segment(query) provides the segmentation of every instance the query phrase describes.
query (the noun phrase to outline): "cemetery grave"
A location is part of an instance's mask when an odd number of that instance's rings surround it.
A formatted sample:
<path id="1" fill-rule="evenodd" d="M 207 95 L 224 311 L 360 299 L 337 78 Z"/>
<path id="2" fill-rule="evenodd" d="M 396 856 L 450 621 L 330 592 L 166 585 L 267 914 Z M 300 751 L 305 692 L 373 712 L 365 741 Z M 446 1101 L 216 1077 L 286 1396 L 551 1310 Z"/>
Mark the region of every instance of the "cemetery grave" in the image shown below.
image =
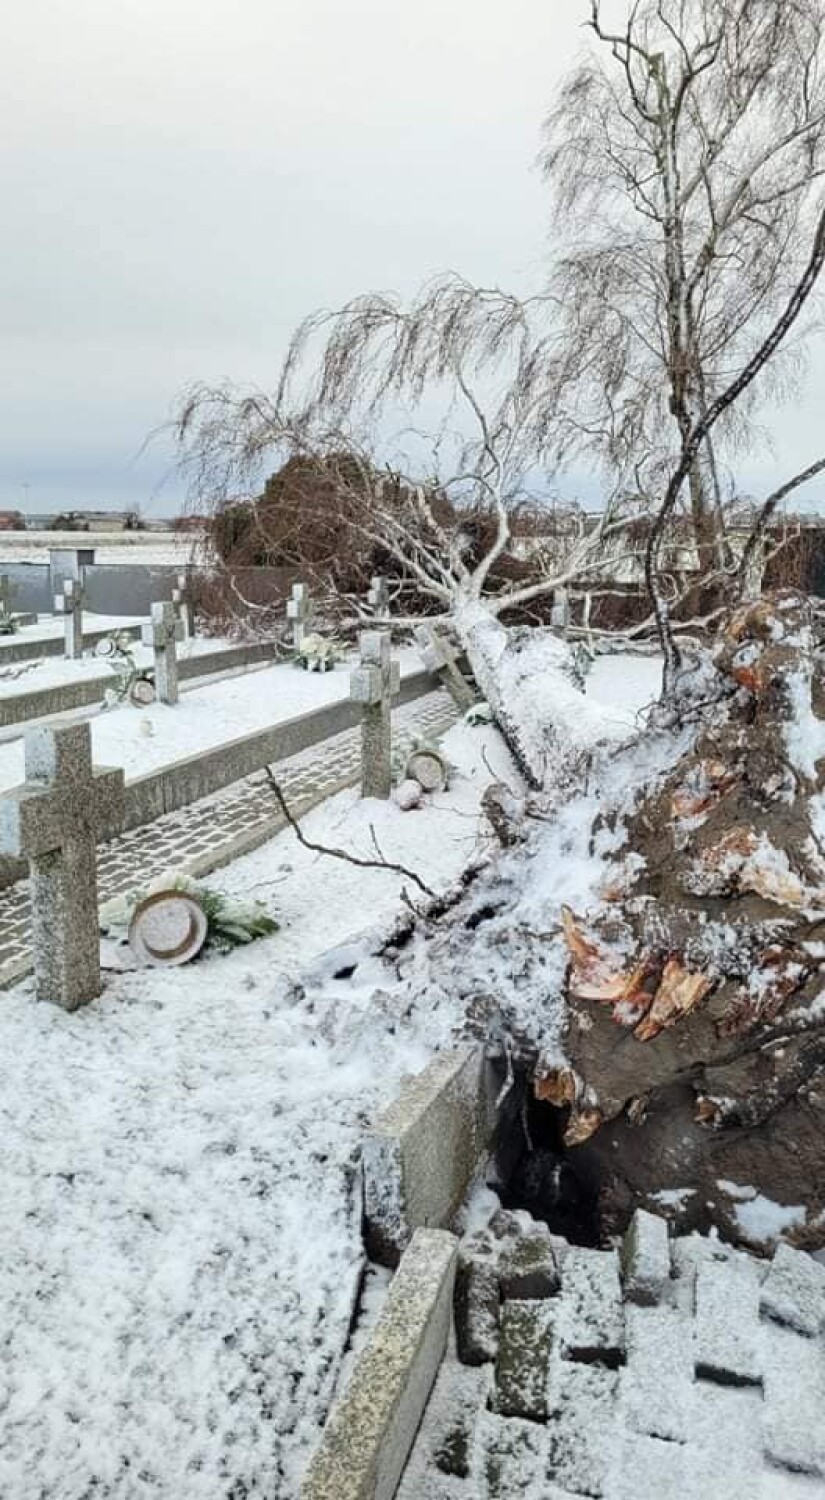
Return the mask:
<path id="1" fill-rule="evenodd" d="M 109 975 L 100 1002 L 73 1015 L 35 1003 L 27 983 L 6 993 L 0 1012 L 6 1178 L 16 1210 L 0 1227 L 4 1259 L 14 1243 L 14 1284 L 7 1300 L 6 1394 L 7 1440 L 0 1455 L 0 1489 L 25 1497 L 30 1475 L 48 1492 L 70 1470 L 79 1495 L 89 1485 L 103 1498 L 121 1493 L 132 1469 L 159 1495 L 204 1496 L 246 1488 L 297 1496 L 302 1468 L 329 1402 L 363 1268 L 357 1186 L 350 1163 L 368 1100 L 387 1096 L 403 1071 L 422 1064 L 429 1041 L 395 1032 L 372 1006 L 368 962 L 362 998 L 338 1003 L 336 970 L 350 970 L 350 945 L 362 929 L 394 921 L 404 876 L 321 858 L 286 832 L 209 880 L 229 895 L 266 899 L 280 925 L 279 933 L 249 949 L 183 969 Z M 480 796 L 490 774 L 480 755 L 508 776 L 513 770 L 492 733 L 461 729 L 448 754 L 462 768 L 448 794 L 409 816 L 391 801 L 362 803 L 355 791 L 341 794 L 304 821 L 306 835 L 374 859 L 376 841 L 386 858 L 419 870 L 436 887 L 456 878 L 480 838 Z M 329 996 L 318 1013 L 302 1004 L 295 977 L 314 963 Z M 358 775 L 359 733 L 354 729 L 352 772 Z M 448 719 L 456 712 L 444 694 L 436 694 Z M 134 844 L 124 852 L 134 879 Z"/>
<path id="2" fill-rule="evenodd" d="M 288 663 L 229 678 L 190 689 L 173 708 L 158 702 L 137 713 L 129 704 L 122 704 L 93 719 L 92 730 L 95 760 L 121 766 L 129 777 L 143 774 L 181 757 L 193 755 L 257 729 L 265 728 L 325 704 L 349 698 L 348 673 L 342 668 L 322 675 L 297 672 Z M 11 787 L 24 778 L 22 740 L 0 744 L 0 789 Z M 397 654 L 404 677 L 422 669 L 418 654 L 411 648 Z"/>

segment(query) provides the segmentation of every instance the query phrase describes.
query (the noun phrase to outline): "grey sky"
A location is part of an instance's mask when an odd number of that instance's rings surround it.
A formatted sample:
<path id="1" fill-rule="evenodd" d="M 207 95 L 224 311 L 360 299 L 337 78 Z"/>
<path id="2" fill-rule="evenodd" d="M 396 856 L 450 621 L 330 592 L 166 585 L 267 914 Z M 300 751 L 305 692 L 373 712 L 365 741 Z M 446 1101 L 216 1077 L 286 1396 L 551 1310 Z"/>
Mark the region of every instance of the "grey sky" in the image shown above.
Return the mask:
<path id="1" fill-rule="evenodd" d="M 0 506 L 143 506 L 150 514 L 177 508 L 176 483 L 156 491 L 168 461 L 159 448 L 137 457 L 147 432 L 165 419 L 177 391 L 191 379 L 271 380 L 289 330 L 304 313 L 373 287 L 407 292 L 432 272 L 454 267 L 474 279 L 520 286 L 537 272 L 550 226 L 540 183 L 532 169 L 541 121 L 557 79 L 577 48 L 584 0 L 511 0 L 507 7 L 462 0 L 420 0 L 404 8 L 383 0 L 71 0 L 27 0 L 4 17 L 2 311 L 4 350 L 0 428 Z M 752 459 L 748 481 L 761 484 L 818 456 L 814 387 L 822 388 L 825 360 L 819 355 L 810 399 L 776 418 L 777 452 Z"/>

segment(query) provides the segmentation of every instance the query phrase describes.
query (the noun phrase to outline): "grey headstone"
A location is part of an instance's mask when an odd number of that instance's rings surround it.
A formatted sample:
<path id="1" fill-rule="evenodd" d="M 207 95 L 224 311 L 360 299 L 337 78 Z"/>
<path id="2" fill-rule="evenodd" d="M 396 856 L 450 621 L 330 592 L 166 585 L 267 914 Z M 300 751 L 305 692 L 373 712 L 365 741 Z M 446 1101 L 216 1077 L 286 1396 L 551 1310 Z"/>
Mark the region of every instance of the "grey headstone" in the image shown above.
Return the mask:
<path id="1" fill-rule="evenodd" d="M 37 998 L 72 1010 L 94 999 L 100 992 L 99 936 L 96 861 L 96 840 L 117 833 L 123 822 L 124 779 L 122 770 L 93 770 L 90 725 L 80 723 L 30 729 L 25 738 L 26 783 L 0 797 L 0 853 L 28 860 L 31 872 L 32 940 Z"/>
<path id="2" fill-rule="evenodd" d="M 54 599 L 55 614 L 62 614 L 64 619 L 65 645 L 65 659 L 79 659 L 83 652 L 83 639 L 82 618 L 84 590 L 81 583 L 69 578 L 63 582 L 61 593 L 57 594 Z"/>
<path id="3" fill-rule="evenodd" d="M 570 626 L 570 600 L 569 591 L 565 588 L 558 588 L 553 595 L 553 603 L 551 611 L 551 620 L 552 626 L 566 636 Z"/>
<path id="4" fill-rule="evenodd" d="M 142 642 L 153 649 L 156 695 L 161 702 L 172 705 L 178 702 L 178 672 L 176 646 L 183 638 L 184 628 L 177 614 L 173 603 L 165 601 L 152 604 L 150 623 L 142 627 Z"/>
<path id="5" fill-rule="evenodd" d="M 373 575 L 367 597 L 367 602 L 377 623 L 389 623 L 390 615 L 390 592 L 388 580 L 383 575 Z"/>
<path id="6" fill-rule="evenodd" d="M 287 620 L 292 623 L 292 640 L 294 651 L 299 652 L 303 644 L 304 637 L 312 617 L 313 611 L 312 600 L 306 585 L 300 582 L 293 585 L 290 598 L 287 602 L 286 609 Z"/>
<path id="7" fill-rule="evenodd" d="M 362 797 L 388 799 L 392 788 L 392 736 L 391 713 L 392 698 L 400 692 L 400 669 L 397 661 L 392 660 L 390 638 L 388 632 L 363 632 L 360 637 L 360 665 L 352 671 L 350 683 L 350 699 L 362 706 Z"/>
<path id="8" fill-rule="evenodd" d="M 194 635 L 194 605 L 192 595 L 191 580 L 185 572 L 177 575 L 176 585 L 172 592 L 172 602 L 176 610 L 184 631 L 183 640 L 190 640 Z"/>
<path id="9" fill-rule="evenodd" d="M 415 627 L 414 634 L 422 661 L 427 670 L 440 677 L 462 711 L 467 709 L 475 702 L 475 694 L 463 675 L 458 665 L 459 655 L 451 643 L 435 626 L 424 624 Z"/>

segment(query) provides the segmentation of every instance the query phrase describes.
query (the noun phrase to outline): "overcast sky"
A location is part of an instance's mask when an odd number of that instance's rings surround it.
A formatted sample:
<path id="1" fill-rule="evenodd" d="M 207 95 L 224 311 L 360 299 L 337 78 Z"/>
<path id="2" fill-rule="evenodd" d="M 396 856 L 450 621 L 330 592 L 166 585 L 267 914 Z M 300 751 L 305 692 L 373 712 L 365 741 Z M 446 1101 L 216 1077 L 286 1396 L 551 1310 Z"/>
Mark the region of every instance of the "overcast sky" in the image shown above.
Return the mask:
<path id="1" fill-rule="evenodd" d="M 534 165 L 540 126 L 558 79 L 580 45 L 584 0 L 511 0 L 506 7 L 469 0 L 418 0 L 404 7 L 382 0 L 32 0 L 4 15 L 3 141 L 0 158 L 3 363 L 0 429 L 0 506 L 29 509 L 141 506 L 150 515 L 178 509 L 179 492 L 161 445 L 139 454 L 147 434 L 167 418 L 176 393 L 191 380 L 271 381 L 290 329 L 305 312 L 375 287 L 407 293 L 434 271 L 458 268 L 470 278 L 519 287 L 537 278 L 552 225 Z M 776 417 L 777 453 L 754 456 L 746 481 L 759 487 L 819 456 L 821 414 L 813 388 L 807 402 Z M 823 389 L 825 358 L 817 357 L 814 388 Z"/>

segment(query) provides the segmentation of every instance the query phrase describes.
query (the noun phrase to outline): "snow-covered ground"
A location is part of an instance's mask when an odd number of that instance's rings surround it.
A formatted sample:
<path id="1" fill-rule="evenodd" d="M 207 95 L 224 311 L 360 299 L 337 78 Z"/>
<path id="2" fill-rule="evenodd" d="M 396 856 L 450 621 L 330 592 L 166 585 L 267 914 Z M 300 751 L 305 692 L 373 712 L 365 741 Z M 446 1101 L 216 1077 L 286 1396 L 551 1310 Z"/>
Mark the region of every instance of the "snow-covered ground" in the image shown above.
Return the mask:
<path id="1" fill-rule="evenodd" d="M 96 764 L 122 767 L 128 778 L 148 773 L 153 769 L 348 697 L 350 676 L 344 663 L 328 674 L 304 672 L 290 663 L 216 681 L 185 692 L 175 707 L 158 703 L 141 710 L 125 702 L 92 718 L 93 756 Z M 8 789 L 24 780 L 24 748 L 22 737 L 0 745 L 0 790 Z M 397 652 L 403 677 L 422 669 L 418 654 L 413 648 Z"/>
<path id="2" fill-rule="evenodd" d="M 73 1016 L 33 1002 L 30 983 L 16 987 L 0 1003 L 0 1091 L 3 1137 L 0 1258 L 4 1267 L 4 1357 L 0 1379 L 0 1494 L 19 1500 L 224 1500 L 259 1493 L 291 1500 L 333 1394 L 363 1267 L 358 1156 L 362 1133 L 371 1116 L 461 1023 L 472 966 L 450 987 L 435 981 L 416 942 L 407 953 L 407 989 L 395 990 L 366 933 L 387 929 L 416 889 L 408 879 L 309 852 L 289 831 L 209 881 L 231 895 L 262 899 L 282 924 L 279 933 L 248 948 L 176 971 L 112 974 L 101 1000 Z M 305 833 L 317 841 L 403 864 L 436 890 L 447 886 L 491 835 L 479 811 L 481 793 L 497 777 L 518 791 L 518 777 L 496 732 L 459 725 L 444 744 L 456 769 L 449 790 L 410 814 L 345 793 L 305 819 Z M 222 738 L 251 724 L 261 699 L 270 723 L 281 682 L 290 715 L 347 683 L 343 672 L 323 677 L 277 668 L 189 695 L 179 710 L 121 711 L 94 721 L 96 759 L 129 761 L 123 726 L 143 719 L 188 726 L 179 753 L 191 753 L 195 734 Z M 601 861 L 590 853 L 585 816 L 571 810 L 547 830 L 526 920 L 553 924 L 561 901 L 596 890 Z M 506 945 L 479 953 L 487 984 L 507 959 Z M 628 713 L 646 701 L 646 682 L 619 697 Z"/>
<path id="3" fill-rule="evenodd" d="M 360 1192 L 356 1165 L 362 1128 L 378 1106 L 448 1038 L 456 1017 L 442 998 L 413 1022 L 381 996 L 382 971 L 357 933 L 390 922 L 399 907 L 402 878 L 310 853 L 288 832 L 210 881 L 231 894 L 260 896 L 283 924 L 280 933 L 235 954 L 174 971 L 113 975 L 101 1001 L 74 1015 L 34 1003 L 29 984 L 12 990 L 0 1004 L 0 1093 L 3 1133 L 0 1251 L 4 1280 L 0 1494 L 20 1500 L 222 1499 L 256 1493 L 291 1500 L 333 1390 L 362 1268 Z M 436 888 L 451 883 L 483 837 L 478 798 L 493 776 L 516 777 L 494 730 L 461 726 L 444 743 L 457 769 L 450 789 L 411 814 L 344 793 L 304 821 L 309 837 L 406 864 Z M 293 983 L 307 967 L 315 971 L 310 995 Z M 334 976 L 345 963 L 359 965 L 345 986 Z"/>
<path id="4" fill-rule="evenodd" d="M 59 617 L 51 615 L 40 616 L 37 623 L 19 628 L 13 635 L 0 637 L 0 665 L 2 665 L 4 649 L 22 643 L 30 642 L 34 643 L 50 639 L 62 638 L 65 626 Z M 83 615 L 83 625 L 84 633 L 88 634 L 98 631 L 114 630 L 142 623 L 146 616 L 111 616 L 85 611 Z"/>
<path id="5" fill-rule="evenodd" d="M 115 676 L 106 659 L 89 652 L 84 657 L 74 660 L 58 656 L 51 656 L 15 662 L 4 666 L 0 654 L 0 696 L 17 696 L 47 688 L 105 675 L 110 671 L 114 682 Z M 182 660 L 217 651 L 238 644 L 226 638 L 198 636 L 194 639 L 178 645 L 177 656 Z M 152 649 L 134 641 L 131 648 L 136 664 L 141 667 L 152 665 L 153 655 Z"/>

